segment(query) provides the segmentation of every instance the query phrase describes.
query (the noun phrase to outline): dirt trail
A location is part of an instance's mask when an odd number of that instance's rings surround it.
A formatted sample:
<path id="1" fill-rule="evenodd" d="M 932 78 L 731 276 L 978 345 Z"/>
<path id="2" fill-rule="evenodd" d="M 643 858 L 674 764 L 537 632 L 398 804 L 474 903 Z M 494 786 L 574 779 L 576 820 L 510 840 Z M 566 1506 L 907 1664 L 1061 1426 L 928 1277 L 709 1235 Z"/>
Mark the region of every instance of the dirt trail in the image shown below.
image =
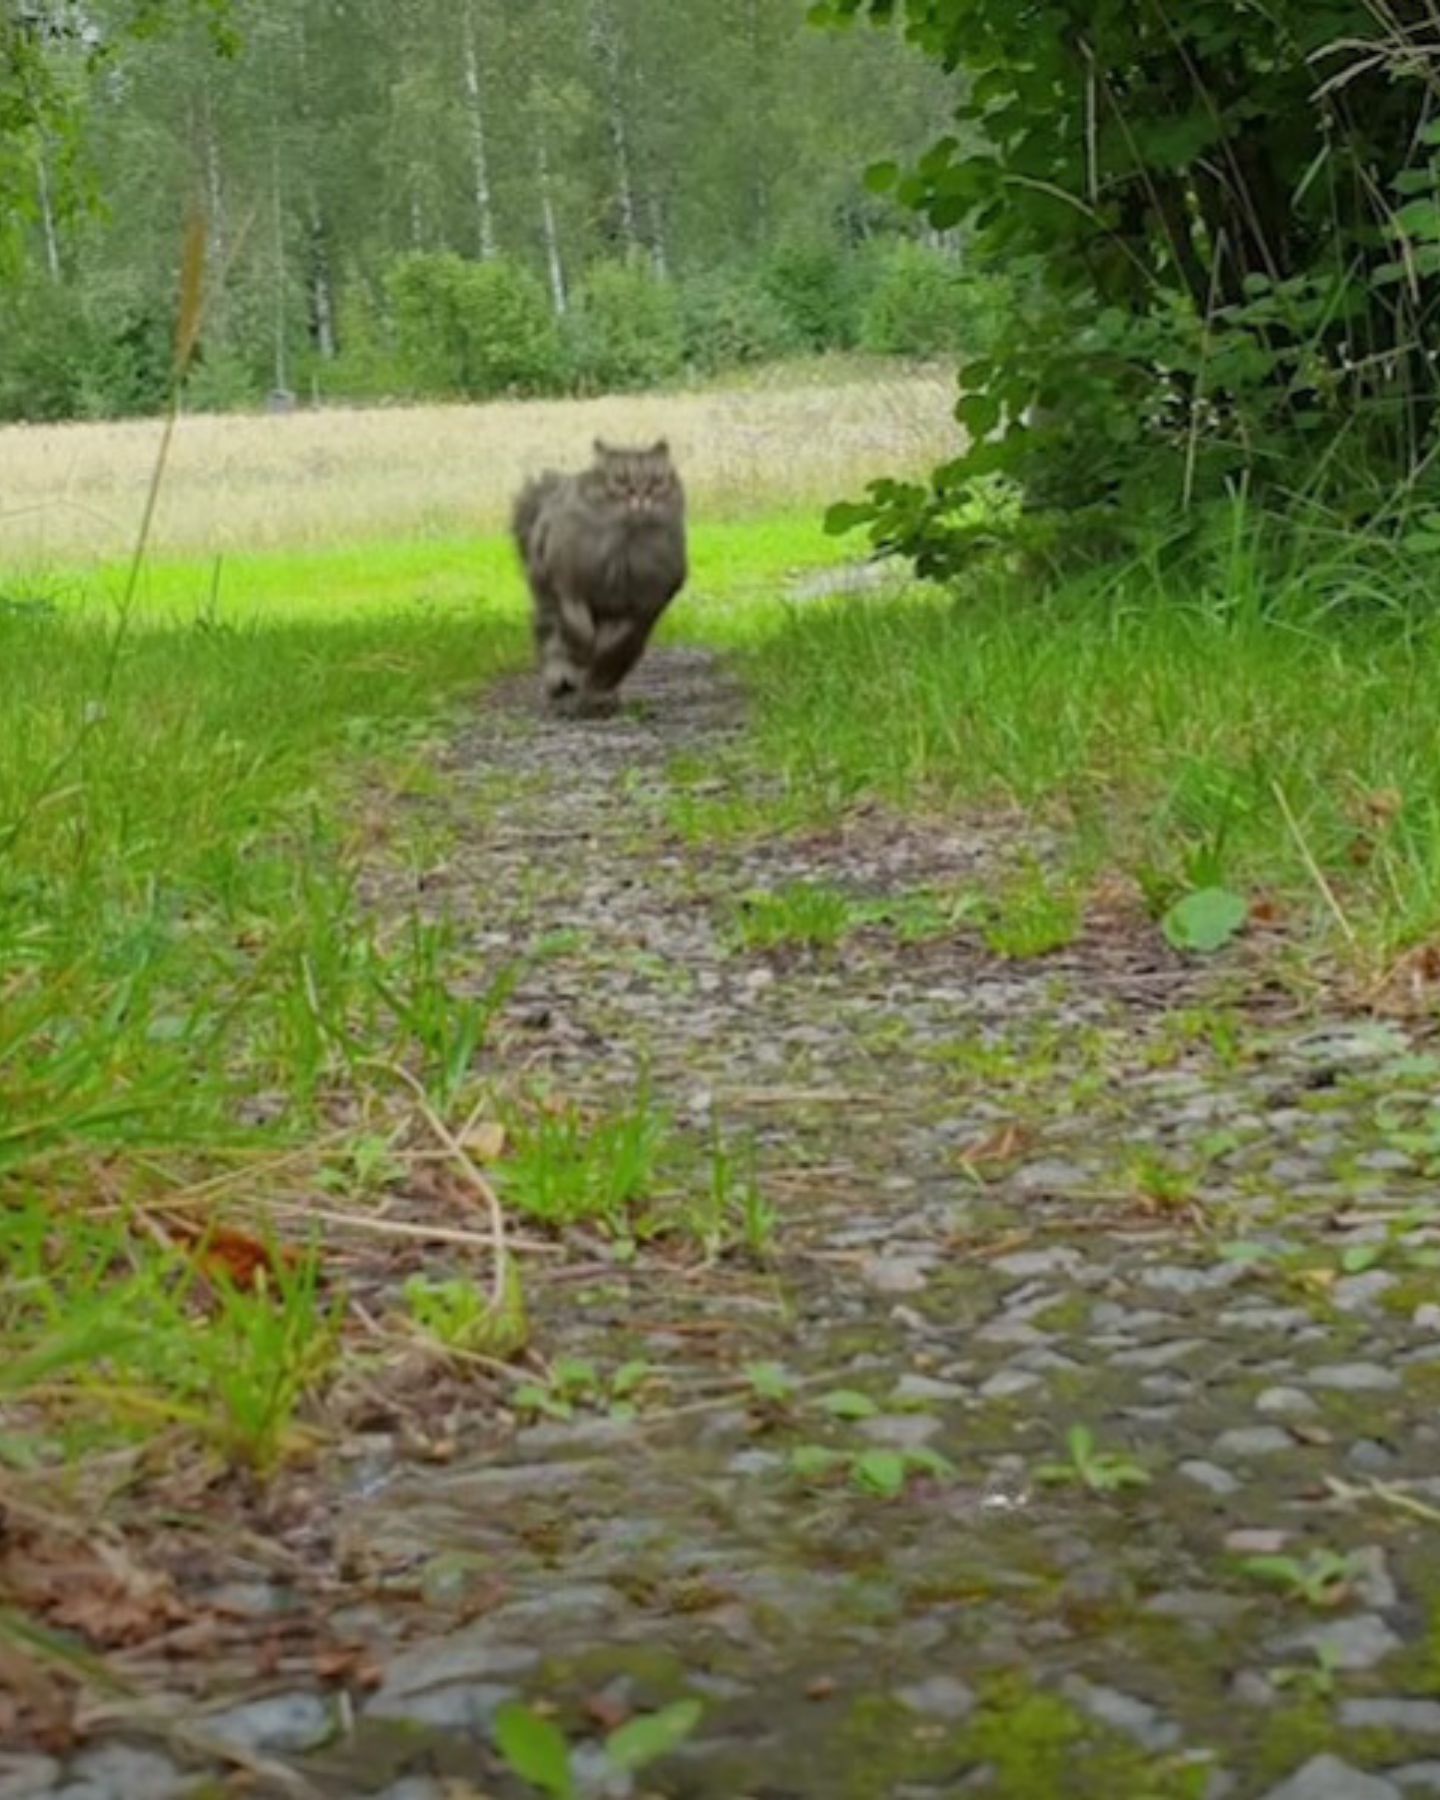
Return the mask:
<path id="1" fill-rule="evenodd" d="M 1044 958 L 1003 961 L 971 926 L 909 929 L 919 890 L 981 888 L 1014 860 L 1011 832 L 862 811 L 833 833 L 696 845 L 674 829 L 677 808 L 707 796 L 669 785 L 670 758 L 717 767 L 744 727 L 739 697 L 699 652 L 654 655 L 634 687 L 641 714 L 582 726 L 537 720 L 525 685 L 500 696 L 451 747 L 441 794 L 413 802 L 452 838 L 421 904 L 464 920 L 480 985 L 508 958 L 548 943 L 503 1017 L 504 1053 L 578 1100 L 624 1107 L 642 1076 L 684 1133 L 755 1141 L 760 1189 L 778 1215 L 769 1270 L 738 1256 L 593 1261 L 560 1281 L 529 1272 L 537 1342 L 548 1357 L 587 1357 L 603 1377 L 642 1357 L 665 1376 L 635 1421 L 587 1408 L 475 1443 L 437 1470 L 358 1453 L 342 1526 L 354 1566 L 411 1593 L 387 1600 L 382 1580 L 339 1623 L 371 1646 L 381 1685 L 346 1697 L 273 1687 L 209 1724 L 330 1795 L 524 1794 L 493 1760 L 487 1724 L 506 1697 L 544 1698 L 573 1736 L 583 1792 L 604 1792 L 600 1729 L 686 1694 L 706 1702 L 694 1737 L 629 1790 L 693 1800 L 905 1800 L 954 1795 L 1371 1800 L 1440 1790 L 1440 1298 L 1435 1065 L 1389 1028 L 1299 1016 L 1240 960 L 1197 971 L 1118 915 Z M 738 948 L 733 924 L 745 893 L 820 882 L 875 906 L 835 950 Z M 32 1792 L 89 1800 L 195 1791 L 163 1758 L 109 1744 Z M 748 1363 L 780 1364 L 797 1385 L 783 1401 L 742 1374 Z M 823 1480 L 794 1472 L 818 1446 L 842 1457 Z M 399 904 L 399 872 L 376 870 L 376 902 Z M 883 1496 L 896 1462 L 911 1459 L 904 1493 Z"/>

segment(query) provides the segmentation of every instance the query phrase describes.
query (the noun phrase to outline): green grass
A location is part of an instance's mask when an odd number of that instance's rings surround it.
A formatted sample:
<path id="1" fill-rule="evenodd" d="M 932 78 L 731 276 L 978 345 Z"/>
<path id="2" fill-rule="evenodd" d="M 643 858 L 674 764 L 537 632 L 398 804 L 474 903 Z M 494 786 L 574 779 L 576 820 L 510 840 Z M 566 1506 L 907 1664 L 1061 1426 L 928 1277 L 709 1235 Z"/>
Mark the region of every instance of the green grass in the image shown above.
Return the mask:
<path id="1" fill-rule="evenodd" d="M 274 1271 L 260 1292 L 196 1268 L 192 1247 L 155 1209 L 213 1174 L 255 1172 L 226 1191 L 265 1208 L 271 1162 L 289 1147 L 330 1146 L 308 1162 L 310 1186 L 335 1186 L 337 1203 L 370 1205 L 389 1165 L 381 1061 L 410 1069 L 442 1116 L 472 1081 L 513 968 L 476 968 L 448 921 L 362 901 L 358 876 L 376 867 L 379 832 L 394 855 L 426 859 L 435 827 L 390 802 L 430 790 L 447 715 L 530 655 L 522 592 L 508 541 L 498 538 L 233 557 L 220 565 L 166 558 L 147 566 L 128 628 L 116 633 L 125 568 L 1 579 L 0 702 L 8 726 L 0 745 L 0 1255 L 8 1279 L 0 1285 L 1 1461 L 40 1462 L 164 1427 L 264 1470 L 281 1456 L 307 1392 L 327 1371 L 312 1259 Z M 508 1199 L 542 1220 L 595 1214 L 628 1231 L 662 1150 L 654 1121 L 618 1118 L 565 1143 L 563 1121 L 518 1140 Z M 703 526 L 695 532 L 695 607 L 774 587 L 782 572 L 836 555 L 812 520 L 777 518 L 754 526 Z M 763 1207 L 751 1184 L 708 1166 L 688 1172 L 678 1219 L 712 1250 L 763 1236 Z"/>
<path id="2" fill-rule="evenodd" d="M 1117 866 L 1132 873 L 1157 912 L 1186 890 L 1218 885 L 1281 895 L 1283 921 L 1309 939 L 1326 938 L 1369 960 L 1433 939 L 1440 925 L 1440 638 L 1426 576 L 1363 541 L 1297 552 L 1293 568 L 1268 571 L 1244 554 L 1205 579 L 1136 567 L 1046 593 L 994 575 L 957 597 L 932 588 L 784 606 L 764 601 L 714 620 L 710 637 L 737 653 L 757 693 L 757 756 L 778 782 L 776 812 L 832 811 L 866 795 L 929 809 L 1015 808 L 1061 826 L 1075 871 Z M 1036 906 L 1036 932 L 1062 942 L 1071 931 L 1062 890 Z"/>
<path id="3" fill-rule="evenodd" d="M 283 620 L 347 621 L 389 612 L 403 615 L 470 614 L 478 604 L 523 606 L 523 586 L 509 537 L 501 533 L 487 536 L 386 540 L 313 549 L 267 551 L 205 558 L 170 556 L 150 559 L 140 577 L 138 613 L 148 621 L 246 626 Z M 781 514 L 749 521 L 696 522 L 690 533 L 692 580 L 676 614 L 749 593 L 771 593 L 786 573 L 834 562 L 841 552 L 813 514 Z M 6 599 L 86 615 L 115 606 L 125 589 L 130 564 L 121 559 L 84 569 L 0 567 L 0 612 Z"/>

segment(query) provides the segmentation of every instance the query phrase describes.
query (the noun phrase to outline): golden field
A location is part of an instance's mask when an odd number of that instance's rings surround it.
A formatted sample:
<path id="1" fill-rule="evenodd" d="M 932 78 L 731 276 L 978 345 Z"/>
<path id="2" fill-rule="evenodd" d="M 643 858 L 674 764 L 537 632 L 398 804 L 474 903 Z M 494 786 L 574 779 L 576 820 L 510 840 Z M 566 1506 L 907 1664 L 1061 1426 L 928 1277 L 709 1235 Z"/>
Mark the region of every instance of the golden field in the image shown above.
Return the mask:
<path id="1" fill-rule="evenodd" d="M 779 370 L 744 385 L 709 390 L 593 399 L 296 411 L 288 415 L 188 415 L 178 423 L 154 529 L 152 550 L 188 554 L 322 545 L 374 536 L 442 536 L 489 530 L 502 523 L 519 480 L 544 466 L 576 466 L 597 434 L 623 442 L 669 436 L 698 516 L 734 517 L 827 501 L 851 493 L 872 474 L 923 470 L 956 449 L 952 377 L 941 370 L 845 369 Z M 132 546 L 161 432 L 159 420 L 0 427 L 0 564 L 72 564 L 119 555 Z"/>

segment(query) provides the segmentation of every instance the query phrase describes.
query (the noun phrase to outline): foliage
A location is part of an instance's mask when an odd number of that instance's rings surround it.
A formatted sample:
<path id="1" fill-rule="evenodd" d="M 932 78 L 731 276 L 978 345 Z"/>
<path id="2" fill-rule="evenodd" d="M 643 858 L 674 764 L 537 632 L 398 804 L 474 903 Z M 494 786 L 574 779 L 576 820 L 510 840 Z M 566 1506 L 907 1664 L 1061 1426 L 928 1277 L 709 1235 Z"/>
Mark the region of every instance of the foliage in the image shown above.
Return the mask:
<path id="1" fill-rule="evenodd" d="M 858 339 L 863 348 L 876 354 L 934 358 L 958 352 L 970 358 L 988 354 L 1001 326 L 1007 294 L 1003 281 L 957 262 L 954 257 L 903 237 L 883 246 L 862 308 Z"/>
<path id="2" fill-rule="evenodd" d="M 501 259 L 479 264 L 446 252 L 414 254 L 399 261 L 387 272 L 386 289 L 394 310 L 397 345 L 403 362 L 421 392 L 459 394 L 478 399 L 513 392 L 535 393 L 556 382 L 561 347 L 549 306 L 538 279 L 520 264 Z"/>
<path id="3" fill-rule="evenodd" d="M 656 386 L 673 379 L 682 367 L 684 348 L 680 308 L 675 289 L 642 261 L 604 261 L 593 266 L 576 292 L 574 306 L 567 320 L 567 342 L 575 386 L 582 392 L 610 392 Z"/>
<path id="4" fill-rule="evenodd" d="M 787 322 L 788 328 L 801 343 L 813 349 L 851 349 L 858 341 L 861 298 L 861 271 L 855 259 L 846 256 L 838 242 L 810 231 L 775 245 L 761 262 L 760 283 Z"/>
<path id="5" fill-rule="evenodd" d="M 705 622 L 707 634 L 736 650 L 756 695 L 760 760 L 790 809 L 817 813 L 873 795 L 893 802 L 1035 810 L 1059 828 L 1060 869 L 1108 866 L 1134 878 L 1134 906 L 1158 918 L 1175 899 L 1208 886 L 1267 899 L 1271 925 L 1303 940 L 1317 934 L 1381 974 L 1440 931 L 1440 774 L 1432 750 L 1440 722 L 1440 635 L 1433 623 L 1433 565 L 1379 534 L 1348 534 L 1323 513 L 1307 531 L 1237 503 L 1222 535 L 1229 554 L 1173 563 L 1146 558 L 1068 576 L 1045 595 L 995 562 L 974 570 L 955 594 L 938 589 L 787 607 L 765 598 Z M 987 917 L 1004 923 L 1006 903 Z"/>
<path id="6" fill-rule="evenodd" d="M 758 277 L 744 268 L 711 272 L 684 283 L 680 298 L 686 362 L 693 368 L 708 373 L 779 359 L 800 349 L 802 341 L 782 306 Z"/>
<path id="7" fill-rule="evenodd" d="M 518 1702 L 507 1701 L 497 1709 L 494 1730 L 496 1746 L 508 1769 L 555 1800 L 571 1800 L 578 1790 L 570 1747 L 563 1732 L 549 1719 Z M 683 1699 L 653 1713 L 634 1717 L 608 1733 L 603 1743 L 606 1760 L 616 1772 L 635 1773 L 674 1751 L 694 1733 L 704 1713 L 700 1701 Z"/>
<path id="8" fill-rule="evenodd" d="M 1440 284 L 1439 129 L 1426 121 L 1425 32 L 1359 0 L 1286 0 L 1262 14 L 1218 0 L 1176 9 L 1108 4 L 1079 17 L 1068 0 L 1019 7 L 997 0 L 822 0 L 811 13 L 822 24 L 901 16 L 916 49 L 952 73 L 963 66 L 955 128 L 910 165 L 876 164 L 867 179 L 944 229 L 968 222 L 983 256 L 1035 265 L 1040 285 L 1008 313 L 988 356 L 966 365 L 957 412 L 970 446 L 923 486 L 880 481 L 862 506 L 836 509 L 835 529 L 865 524 L 876 542 L 913 556 L 927 572 L 953 571 L 988 537 L 960 514 L 980 478 L 1004 473 L 1024 495 L 1023 541 L 1050 559 L 1176 533 L 1175 519 L 1238 482 L 1332 492 L 1359 509 L 1371 503 L 1357 470 L 1382 489 L 1396 474 L 1421 473 L 1433 441 L 1437 390 L 1425 343 Z"/>

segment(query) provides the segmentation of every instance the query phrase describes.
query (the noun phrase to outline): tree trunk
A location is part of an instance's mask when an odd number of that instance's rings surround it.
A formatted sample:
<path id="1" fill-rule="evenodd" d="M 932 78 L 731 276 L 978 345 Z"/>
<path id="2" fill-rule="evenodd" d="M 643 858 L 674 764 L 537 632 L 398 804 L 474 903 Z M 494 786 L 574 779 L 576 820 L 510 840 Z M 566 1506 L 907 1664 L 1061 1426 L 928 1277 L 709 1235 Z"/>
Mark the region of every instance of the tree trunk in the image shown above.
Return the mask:
<path id="1" fill-rule="evenodd" d="M 591 0 L 589 12 L 589 34 L 592 51 L 603 74 L 608 128 L 613 156 L 616 202 L 621 236 L 628 251 L 640 244 L 629 136 L 624 104 L 623 61 L 616 21 L 609 0 Z"/>
<path id="2" fill-rule="evenodd" d="M 331 361 L 336 354 L 335 309 L 328 243 L 323 218 L 313 193 L 310 202 L 310 284 L 311 328 L 314 342 L 322 360 Z"/>
<path id="3" fill-rule="evenodd" d="M 542 231 L 553 307 L 557 315 L 563 316 L 567 312 L 568 300 L 553 200 L 551 171 L 547 140 L 543 130 L 536 134 L 537 164 Z"/>
<path id="4" fill-rule="evenodd" d="M 48 272 L 52 282 L 59 283 L 62 275 L 58 236 L 51 191 L 48 166 L 43 142 L 37 142 L 35 156 L 37 188 Z"/>
<path id="5" fill-rule="evenodd" d="M 465 0 L 461 10 L 462 29 L 463 74 L 470 125 L 471 164 L 479 253 L 482 260 L 492 259 L 497 251 L 480 70 L 472 5 Z"/>

